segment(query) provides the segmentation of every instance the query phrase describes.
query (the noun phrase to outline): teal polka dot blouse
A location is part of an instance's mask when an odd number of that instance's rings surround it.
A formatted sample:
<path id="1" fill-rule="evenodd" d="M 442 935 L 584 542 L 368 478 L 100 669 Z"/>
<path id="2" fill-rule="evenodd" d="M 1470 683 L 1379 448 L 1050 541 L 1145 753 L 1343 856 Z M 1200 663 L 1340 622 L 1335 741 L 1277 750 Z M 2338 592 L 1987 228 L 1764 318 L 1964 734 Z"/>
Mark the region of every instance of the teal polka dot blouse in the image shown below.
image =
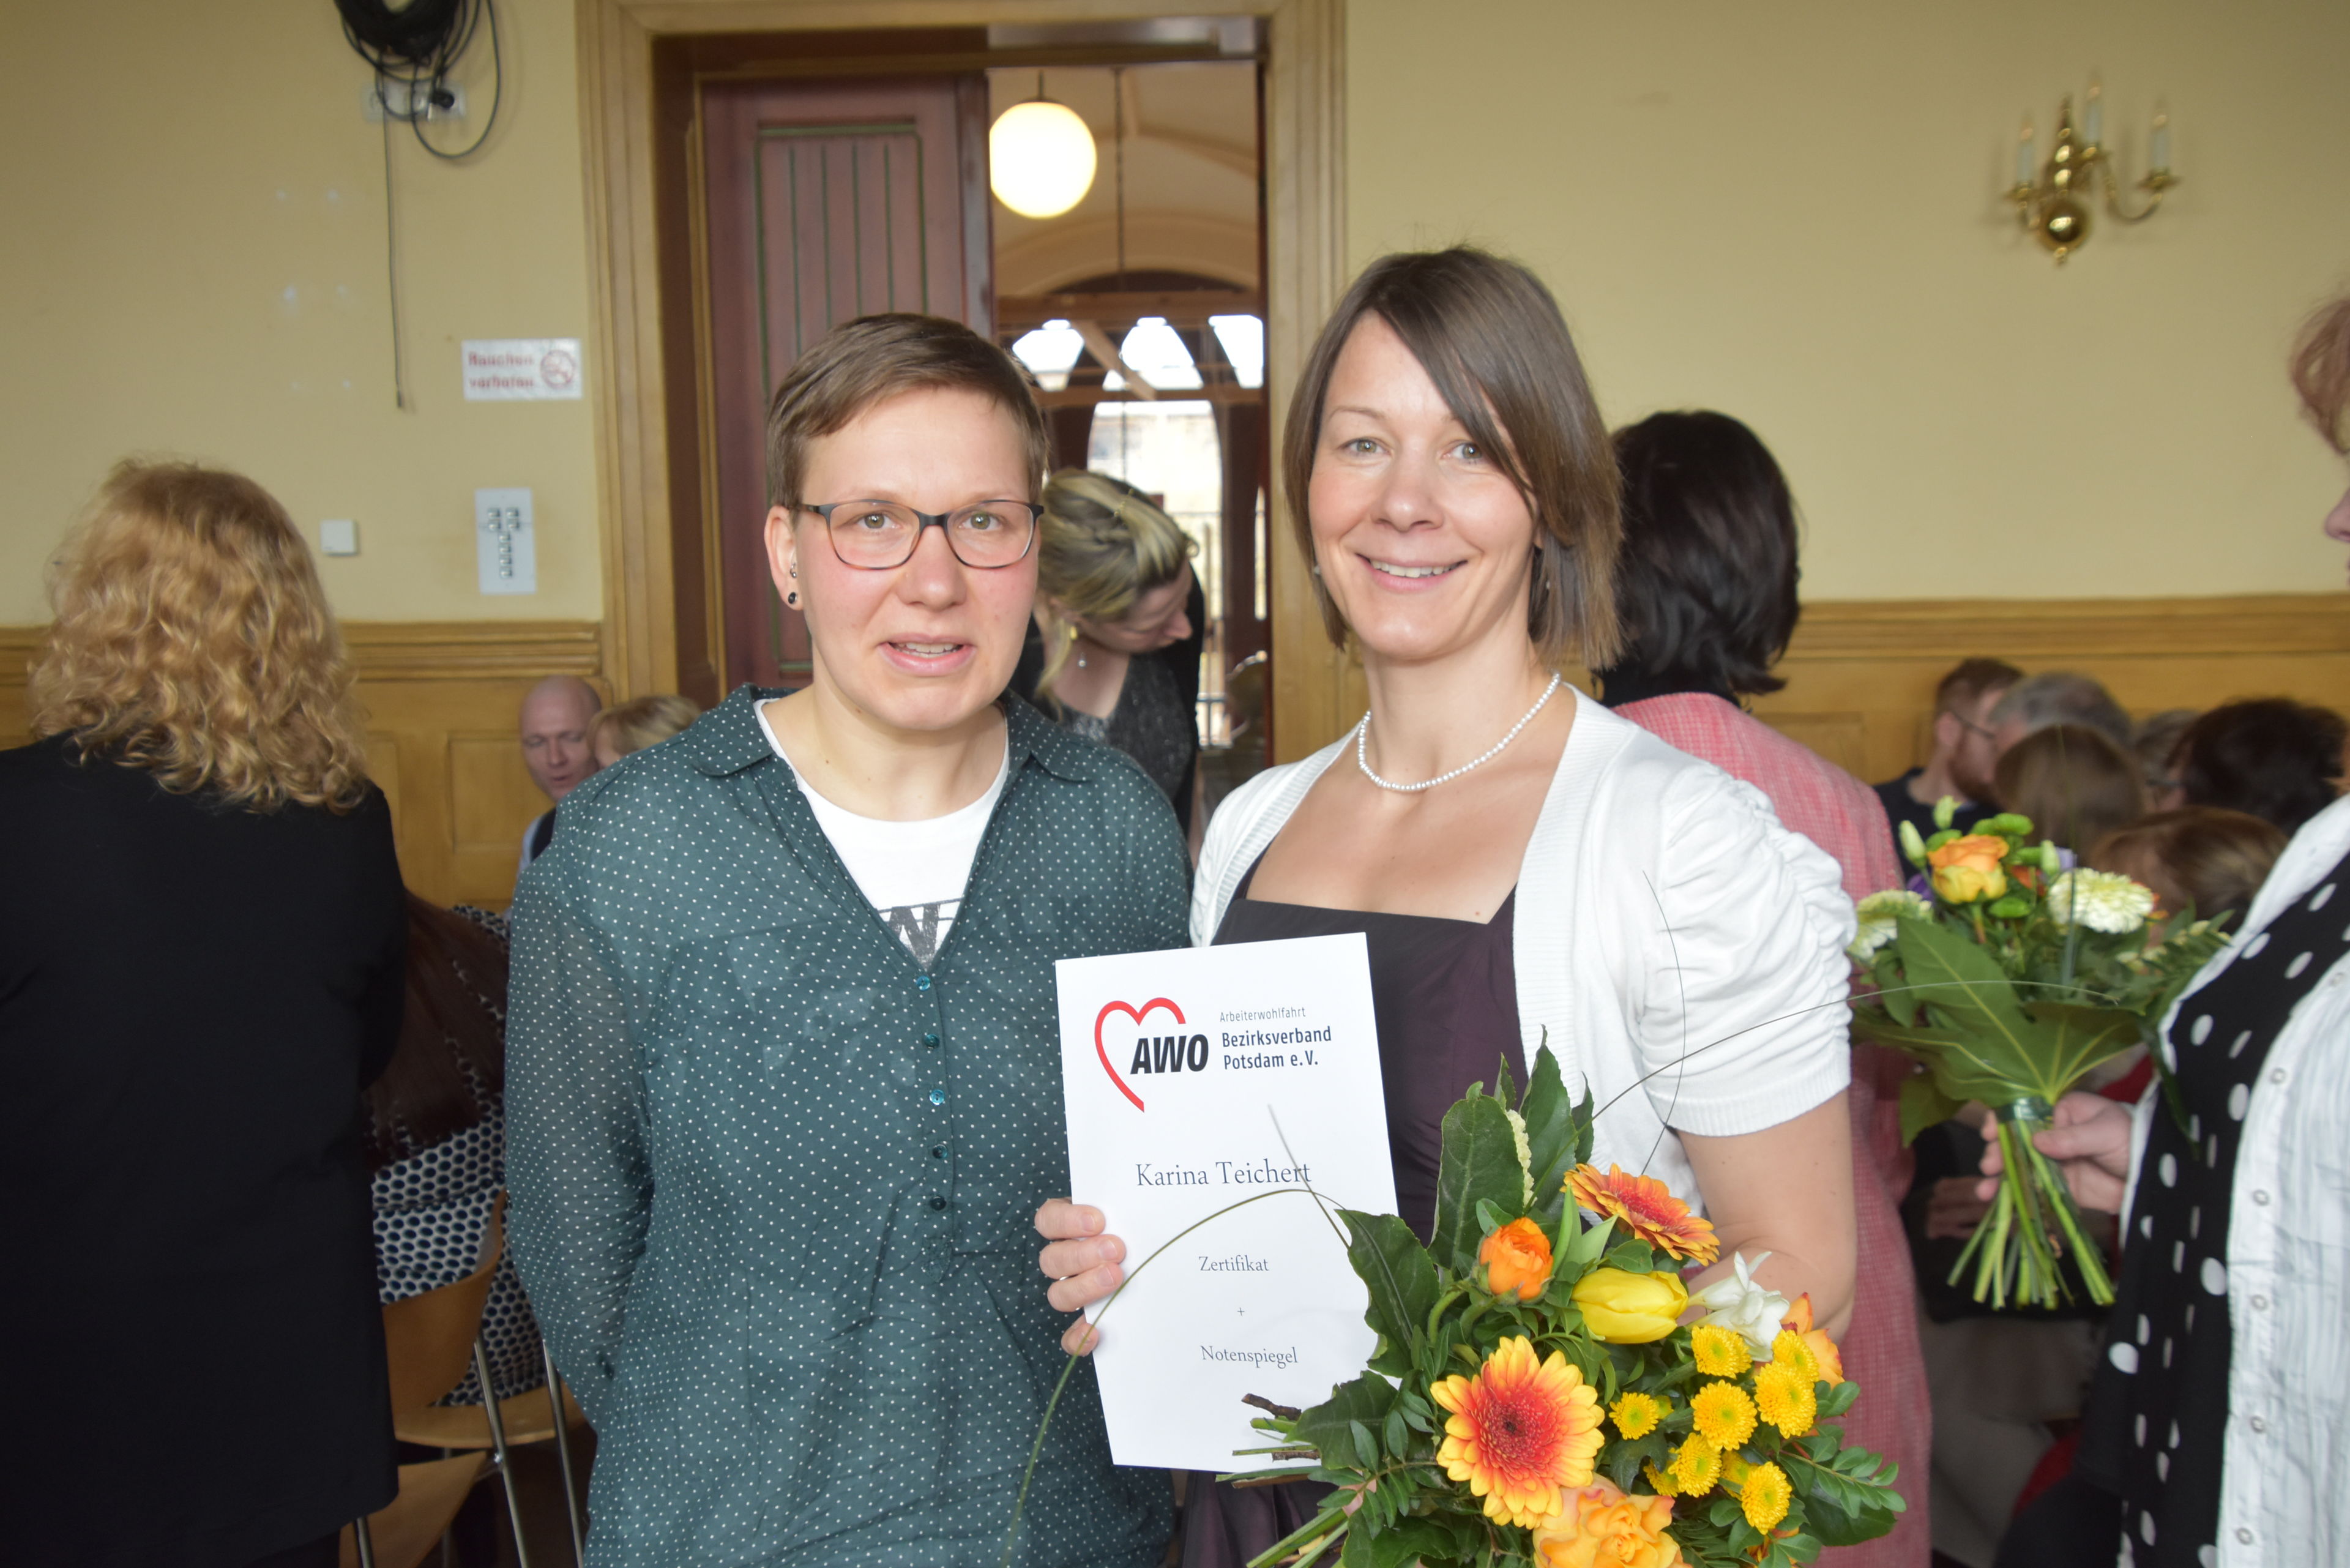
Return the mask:
<path id="1" fill-rule="evenodd" d="M 598 1430 L 588 1562 L 596 1565 L 993 1564 L 999 1561 L 1022 1469 L 1063 1358 L 1035 1257 L 1033 1210 L 1068 1187 L 1052 963 L 1056 958 L 1181 947 L 1186 940 L 1187 857 L 1168 801 L 1132 763 L 1007 700 L 1011 769 L 951 931 L 926 971 L 863 898 L 764 737 L 747 686 L 684 733 L 591 777 L 563 804 L 553 846 L 525 876 L 515 903 L 506 1096 L 514 1253 L 548 1343 Z M 1089 1363 L 1064 1395 L 1022 1521 L 1016 1563 L 1090 1567 L 1157 1562 L 1170 1530 L 1167 1477 L 1111 1465 Z"/>

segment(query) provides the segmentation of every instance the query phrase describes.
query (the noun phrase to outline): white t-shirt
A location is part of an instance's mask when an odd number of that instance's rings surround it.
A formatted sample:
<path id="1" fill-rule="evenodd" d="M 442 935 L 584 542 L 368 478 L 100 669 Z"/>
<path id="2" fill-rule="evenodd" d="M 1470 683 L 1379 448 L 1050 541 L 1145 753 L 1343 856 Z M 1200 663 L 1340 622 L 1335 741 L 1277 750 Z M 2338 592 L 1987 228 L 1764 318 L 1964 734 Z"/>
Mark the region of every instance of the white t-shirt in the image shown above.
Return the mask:
<path id="1" fill-rule="evenodd" d="M 795 766 L 793 774 L 818 825 L 863 895 L 923 967 L 930 967 L 957 917 L 981 840 L 1009 775 L 1008 736 L 1003 762 L 990 787 L 971 804 L 943 816 L 914 821 L 884 821 L 853 813 L 820 795 Z M 773 752 L 789 764 L 789 758 L 763 710 L 761 724 Z"/>

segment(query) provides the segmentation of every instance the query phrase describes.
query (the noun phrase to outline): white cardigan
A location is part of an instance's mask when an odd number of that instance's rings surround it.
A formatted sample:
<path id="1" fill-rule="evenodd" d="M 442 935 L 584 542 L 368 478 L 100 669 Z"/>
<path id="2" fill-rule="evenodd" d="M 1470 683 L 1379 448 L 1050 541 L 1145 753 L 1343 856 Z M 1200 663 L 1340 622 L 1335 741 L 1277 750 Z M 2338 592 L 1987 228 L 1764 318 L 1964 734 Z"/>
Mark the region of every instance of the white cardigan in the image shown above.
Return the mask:
<path id="1" fill-rule="evenodd" d="M 1528 1061 L 1546 1033 L 1571 1088 L 1586 1080 L 1596 1098 L 1596 1162 L 1658 1177 L 1693 1206 L 1703 1202 L 1674 1128 L 1711 1137 L 1752 1132 L 1785 1122 L 1831 1098 L 1849 1083 L 1846 945 L 1856 923 L 1835 862 L 1813 843 L 1782 826 L 1759 790 L 1677 750 L 1569 688 L 1578 706 L 1570 736 L 1525 853 L 1516 890 L 1513 950 L 1522 1039 Z M 1209 825 L 1194 888 L 1190 933 L 1196 946 L 1211 942 L 1243 877 L 1266 849 L 1315 781 L 1352 743 L 1347 736 L 1305 761 L 1267 770 L 1228 797 Z"/>

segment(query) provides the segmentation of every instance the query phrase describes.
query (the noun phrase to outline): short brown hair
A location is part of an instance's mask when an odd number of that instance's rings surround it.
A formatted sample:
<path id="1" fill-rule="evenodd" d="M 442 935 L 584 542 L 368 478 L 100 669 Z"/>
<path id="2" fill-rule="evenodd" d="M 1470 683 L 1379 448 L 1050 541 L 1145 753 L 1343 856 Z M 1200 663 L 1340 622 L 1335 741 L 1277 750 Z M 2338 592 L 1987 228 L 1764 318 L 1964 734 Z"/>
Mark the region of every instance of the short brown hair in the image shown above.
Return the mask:
<path id="1" fill-rule="evenodd" d="M 1940 680 L 1936 690 L 1936 712 L 1957 712 L 1960 707 L 1976 701 L 1990 691 L 2003 691 L 2024 680 L 2023 671 L 2000 659 L 1986 658 L 1970 658 L 1961 662 Z"/>
<path id="2" fill-rule="evenodd" d="M 186 463 L 125 461 L 112 471 L 66 546 L 50 582 L 55 618 L 29 679 L 36 733 L 68 735 L 80 756 L 145 769 L 172 793 L 204 793 L 225 804 L 266 813 L 292 803 L 348 812 L 369 791 L 363 732 L 344 645 L 304 539 L 276 499 L 244 475 Z"/>
<path id="3" fill-rule="evenodd" d="M 2198 919 L 2208 919 L 2232 914 L 2240 919 L 2288 843 L 2287 835 L 2273 825 L 2243 812 L 2211 806 L 2191 806 L 2156 814 L 2100 839 L 2085 858 L 2093 867 L 2129 875 L 2156 892 L 2167 914 L 2177 915 L 2191 905 Z"/>
<path id="4" fill-rule="evenodd" d="M 897 313 L 858 317 L 837 326 L 801 355 L 775 391 L 765 421 L 769 504 L 794 507 L 809 498 L 799 493 L 809 441 L 838 431 L 878 401 L 920 387 L 970 390 L 989 398 L 1012 416 L 1023 437 L 1032 500 L 1042 485 L 1052 451 L 1049 429 L 1034 398 L 1032 380 L 1013 355 L 958 321 L 921 315 Z"/>
<path id="5" fill-rule="evenodd" d="M 2322 306 L 2304 325 L 2297 337 L 2290 367 L 2293 379 L 2307 413 L 2323 436 L 2337 452 L 2350 453 L 2350 295 Z"/>
<path id="6" fill-rule="evenodd" d="M 1373 263 L 1348 290 L 1309 351 L 1291 403 L 1283 452 L 1283 477 L 1298 540 L 1309 561 L 1314 550 L 1307 500 L 1328 389 L 1338 357 L 1362 318 L 1380 317 L 1416 358 L 1461 426 L 1490 452 L 1524 496 L 1535 519 L 1538 549 L 1528 605 L 1528 633 L 1548 664 L 1576 655 L 1592 670 L 1612 666 L 1622 649 L 1613 583 L 1622 536 L 1617 462 L 1569 331 L 1551 294 L 1527 268 L 1470 247 L 1438 252 L 1392 254 Z M 1315 589 L 1330 639 L 1343 645 L 1347 630 L 1336 607 L 1317 577 Z"/>
<path id="7" fill-rule="evenodd" d="M 2030 817 L 2035 836 L 2054 840 L 2061 847 L 2080 850 L 2145 815 L 2147 793 L 2136 759 L 2100 731 L 2081 725 L 2055 724 L 2033 732 L 2001 755 L 1994 776 L 1994 794 L 2002 809 Z"/>
<path id="8" fill-rule="evenodd" d="M 672 693 L 647 695 L 598 711 L 589 726 L 588 738 L 591 749 L 608 736 L 619 755 L 630 755 L 683 732 L 700 716 L 702 710 L 692 700 Z"/>

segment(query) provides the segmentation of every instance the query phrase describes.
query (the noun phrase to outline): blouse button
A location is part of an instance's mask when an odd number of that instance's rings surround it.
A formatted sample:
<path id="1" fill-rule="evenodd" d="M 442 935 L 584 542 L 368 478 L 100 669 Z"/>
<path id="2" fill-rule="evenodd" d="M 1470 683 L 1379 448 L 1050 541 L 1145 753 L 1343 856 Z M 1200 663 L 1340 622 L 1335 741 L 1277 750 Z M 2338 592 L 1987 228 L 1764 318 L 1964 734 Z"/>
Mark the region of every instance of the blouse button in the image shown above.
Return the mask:
<path id="1" fill-rule="evenodd" d="M 2250 1299 L 2250 1305 L 2256 1311 L 2265 1311 L 2269 1303 L 2268 1299 L 2264 1294 L 2253 1294 Z"/>
<path id="2" fill-rule="evenodd" d="M 944 1210 L 947 1206 L 947 1200 L 942 1197 L 934 1197 L 929 1200 L 931 1208 L 934 1210 Z"/>
<path id="3" fill-rule="evenodd" d="M 2248 1545 L 2252 1543 L 2254 1539 L 2254 1533 L 2250 1528 L 2241 1527 L 2236 1531 L 2236 1537 L 2241 1543 Z"/>
<path id="4" fill-rule="evenodd" d="M 2267 1189 L 2255 1189 L 2251 1194 L 2252 1202 L 2260 1206 L 2267 1206 L 2271 1201 L 2271 1197 Z"/>
<path id="5" fill-rule="evenodd" d="M 940 1036 L 935 1033 L 926 1033 L 922 1037 L 921 1044 L 926 1047 L 937 1047 L 940 1043 Z"/>
<path id="6" fill-rule="evenodd" d="M 943 1089 L 933 1089 L 929 1096 L 930 1103 L 935 1106 L 944 1106 L 946 1096 Z"/>
<path id="7" fill-rule="evenodd" d="M 2254 1433 L 2264 1433 L 2268 1428 L 2264 1419 L 2257 1415 L 2249 1418 L 2248 1425 Z M 938 1204 L 940 1200 L 933 1199 L 934 1207 Z"/>
<path id="8" fill-rule="evenodd" d="M 926 992 L 931 989 L 932 980 L 929 974 L 923 974 L 917 977 L 915 985 L 918 992 Z"/>
<path id="9" fill-rule="evenodd" d="M 931 1147 L 931 1156 L 935 1158 L 945 1158 L 947 1152 L 946 1148 L 942 1146 Z"/>
<path id="10" fill-rule="evenodd" d="M 2282 1068 L 2272 1069 L 2270 1075 L 2270 1081 L 2273 1084 L 2282 1084 L 2285 1081 L 2287 1075 L 2285 1070 Z"/>

